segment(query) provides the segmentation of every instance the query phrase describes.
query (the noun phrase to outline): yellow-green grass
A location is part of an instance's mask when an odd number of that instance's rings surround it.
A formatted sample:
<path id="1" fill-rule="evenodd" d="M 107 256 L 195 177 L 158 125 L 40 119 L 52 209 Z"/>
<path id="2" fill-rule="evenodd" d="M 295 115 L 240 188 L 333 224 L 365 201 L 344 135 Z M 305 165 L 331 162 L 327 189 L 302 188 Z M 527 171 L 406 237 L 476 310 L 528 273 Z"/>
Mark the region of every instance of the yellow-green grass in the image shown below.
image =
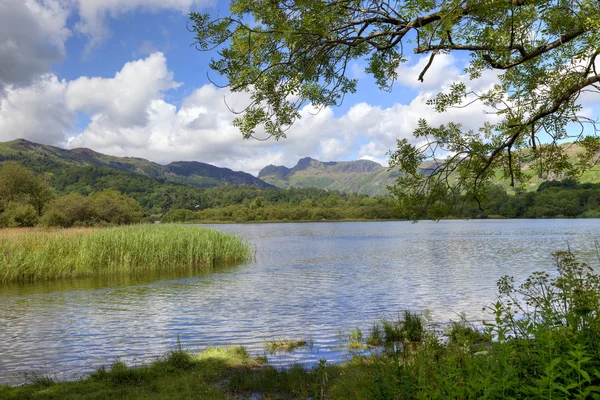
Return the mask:
<path id="1" fill-rule="evenodd" d="M 178 225 L 136 225 L 111 228 L 84 228 L 49 230 L 39 229 L 12 229 L 0 230 L 0 282 L 32 282 L 45 280 L 129 274 L 159 274 L 178 271 L 207 269 L 208 267 L 221 264 L 242 262 L 251 258 L 252 252 L 250 244 L 233 235 L 222 233 L 208 228 Z"/>

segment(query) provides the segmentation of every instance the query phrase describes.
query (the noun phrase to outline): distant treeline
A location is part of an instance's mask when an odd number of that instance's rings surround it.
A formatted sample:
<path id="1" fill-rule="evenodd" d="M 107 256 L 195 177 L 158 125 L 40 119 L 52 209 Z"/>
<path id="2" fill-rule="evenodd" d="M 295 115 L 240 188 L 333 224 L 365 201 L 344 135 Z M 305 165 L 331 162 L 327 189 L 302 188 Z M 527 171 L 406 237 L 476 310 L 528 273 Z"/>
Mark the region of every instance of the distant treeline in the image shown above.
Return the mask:
<path id="1" fill-rule="evenodd" d="M 136 175 L 95 167 L 71 167 L 55 170 L 51 173 L 37 174 L 15 162 L 9 161 L 0 165 L 0 227 L 36 226 L 63 226 L 117 225 L 159 220 L 167 222 L 196 220 L 217 221 L 329 220 L 354 219 L 391 219 L 399 217 L 394 207 L 395 201 L 388 197 L 371 198 L 365 195 L 338 193 L 316 188 L 266 189 L 250 186 L 225 186 L 207 189 L 171 183 L 140 175 Z"/>
<path id="2" fill-rule="evenodd" d="M 387 196 L 369 197 L 365 195 L 341 193 L 314 188 L 294 188 L 284 189 L 234 185 L 205 189 L 162 181 L 153 178 L 94 167 L 70 167 L 43 174 L 37 174 L 15 162 L 4 162 L 0 168 L 0 227 L 33 226 L 77 226 L 130 224 L 143 221 L 184 222 L 198 221 L 215 222 L 355 220 L 386 219 L 407 219 L 395 199 Z M 508 194 L 505 189 L 499 186 L 489 188 L 485 197 L 478 202 L 464 198 L 448 199 L 447 214 L 457 218 L 483 218 L 496 217 L 517 218 L 600 217 L 600 184 L 580 184 L 573 180 L 543 182 L 535 192 Z"/>
<path id="3" fill-rule="evenodd" d="M 279 221 L 284 220 L 299 221 L 344 220 L 377 219 L 397 219 L 401 217 L 395 206 L 396 202 L 392 198 L 384 196 L 372 198 L 365 195 L 341 193 L 312 188 L 260 189 L 252 187 L 236 187 L 230 186 L 205 190 L 206 194 L 212 196 L 213 200 L 208 208 L 194 210 L 182 209 L 171 210 L 160 218 L 162 222 L 217 221 L 232 222 L 267 221 Z"/>
<path id="4" fill-rule="evenodd" d="M 407 219 L 395 200 L 384 196 L 373 198 L 362 195 L 352 195 L 328 192 L 318 189 L 273 189 L 261 190 L 250 188 L 224 187 L 206 190 L 213 196 L 213 201 L 209 208 L 189 209 L 174 209 L 164 214 L 161 220 L 165 222 L 220 221 L 246 222 L 253 221 L 301 220 L 306 221 L 319 220 L 370 219 Z M 497 186 L 490 187 L 479 203 L 472 199 L 465 198 L 449 199 L 446 205 L 450 218 L 546 218 L 577 217 L 600 218 L 600 184 L 590 183 L 580 184 L 570 178 L 560 181 L 550 181 L 542 183 L 536 191 L 508 194 L 504 188 Z"/>
<path id="5" fill-rule="evenodd" d="M 455 206 L 454 214 L 462 217 L 471 218 L 503 217 L 510 218 L 540 218 L 577 217 L 600 218 L 600 183 L 585 183 L 581 184 L 572 179 L 567 179 L 560 181 L 547 181 L 542 183 L 535 192 L 522 192 L 512 195 L 507 193 L 503 187 L 493 187 L 489 189 L 482 205 L 483 210 L 473 201 L 458 202 Z"/>

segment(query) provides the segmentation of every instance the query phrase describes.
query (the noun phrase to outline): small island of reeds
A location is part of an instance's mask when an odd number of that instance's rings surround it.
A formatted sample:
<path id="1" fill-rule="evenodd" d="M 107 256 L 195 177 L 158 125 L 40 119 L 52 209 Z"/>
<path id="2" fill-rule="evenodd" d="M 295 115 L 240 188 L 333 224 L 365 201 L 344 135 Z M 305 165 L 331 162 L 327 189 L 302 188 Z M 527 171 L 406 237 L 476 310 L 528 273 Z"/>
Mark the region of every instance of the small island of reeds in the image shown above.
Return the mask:
<path id="1" fill-rule="evenodd" d="M 252 255 L 251 245 L 235 236 L 202 227 L 173 225 L 141 225 L 105 228 L 41 229 L 8 229 L 0 230 L 0 283 L 19 282 L 34 282 L 47 280 L 130 274 L 162 273 L 189 270 L 202 270 L 215 265 L 243 262 L 249 260 Z"/>

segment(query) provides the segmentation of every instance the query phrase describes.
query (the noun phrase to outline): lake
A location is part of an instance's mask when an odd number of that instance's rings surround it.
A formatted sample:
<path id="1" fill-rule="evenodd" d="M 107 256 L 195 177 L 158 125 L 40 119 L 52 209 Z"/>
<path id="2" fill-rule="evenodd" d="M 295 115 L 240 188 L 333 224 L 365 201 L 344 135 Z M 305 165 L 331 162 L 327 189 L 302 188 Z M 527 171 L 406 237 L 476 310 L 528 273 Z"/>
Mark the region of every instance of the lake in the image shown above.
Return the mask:
<path id="1" fill-rule="evenodd" d="M 348 332 L 358 327 L 365 331 L 381 317 L 392 317 L 402 310 L 429 311 L 433 320 L 442 323 L 458 319 L 461 311 L 473 322 L 488 318 L 481 308 L 495 299 L 496 282 L 502 275 L 514 275 L 519 282 L 535 269 L 553 270 L 552 252 L 569 248 L 596 266 L 595 239 L 600 237 L 600 220 L 496 220 L 421 222 L 365 222 L 208 225 L 216 229 L 241 235 L 257 247 L 254 262 L 193 276 L 164 277 L 160 280 L 124 278 L 107 281 L 81 280 L 22 285 L 0 285 L 0 383 L 19 383 L 27 370 L 43 371 L 64 379 L 73 378 L 119 358 L 128 363 L 140 363 L 154 360 L 176 346 L 178 338 L 185 349 L 198 350 L 217 345 L 244 345 L 254 355 L 263 355 L 265 341 L 284 338 L 312 340 L 313 346 L 291 354 L 267 355 L 271 364 L 287 366 L 296 362 L 311 365 L 322 359 L 337 363 L 347 356 L 341 345 L 340 332 Z"/>

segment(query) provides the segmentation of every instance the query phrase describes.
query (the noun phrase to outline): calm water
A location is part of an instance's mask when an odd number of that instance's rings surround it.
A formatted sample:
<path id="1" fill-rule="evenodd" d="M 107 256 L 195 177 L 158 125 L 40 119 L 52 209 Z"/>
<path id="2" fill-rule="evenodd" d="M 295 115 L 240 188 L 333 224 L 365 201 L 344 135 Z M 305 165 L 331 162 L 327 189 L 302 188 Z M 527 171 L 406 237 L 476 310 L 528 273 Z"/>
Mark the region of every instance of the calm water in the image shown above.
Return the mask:
<path id="1" fill-rule="evenodd" d="M 381 316 L 392 316 L 400 310 L 430 310 L 435 321 L 443 322 L 458 318 L 456 313 L 465 312 L 471 320 L 486 319 L 481 307 L 494 299 L 496 279 L 507 273 L 523 280 L 533 269 L 552 268 L 551 252 L 569 247 L 590 260 L 595 261 L 594 239 L 600 238 L 600 221 L 596 220 L 473 221 L 411 222 L 328 223 L 233 225 L 214 225 L 216 229 L 239 234 L 256 244 L 256 261 L 206 275 L 150 280 L 127 280 L 110 282 L 80 281 L 30 285 L 0 285 L 0 383 L 17 383 L 24 371 L 43 370 L 67 379 L 119 358 L 127 362 L 145 362 L 164 354 L 175 346 L 178 335 L 185 348 L 200 350 L 211 345 L 245 345 L 253 354 L 263 354 L 265 340 L 282 338 L 313 339 L 313 348 L 289 355 L 269 356 L 270 361 L 278 365 L 288 365 L 294 362 L 313 363 L 321 359 L 340 361 L 346 354 L 339 348 L 341 331 L 347 332 L 357 327 L 366 329 Z"/>

